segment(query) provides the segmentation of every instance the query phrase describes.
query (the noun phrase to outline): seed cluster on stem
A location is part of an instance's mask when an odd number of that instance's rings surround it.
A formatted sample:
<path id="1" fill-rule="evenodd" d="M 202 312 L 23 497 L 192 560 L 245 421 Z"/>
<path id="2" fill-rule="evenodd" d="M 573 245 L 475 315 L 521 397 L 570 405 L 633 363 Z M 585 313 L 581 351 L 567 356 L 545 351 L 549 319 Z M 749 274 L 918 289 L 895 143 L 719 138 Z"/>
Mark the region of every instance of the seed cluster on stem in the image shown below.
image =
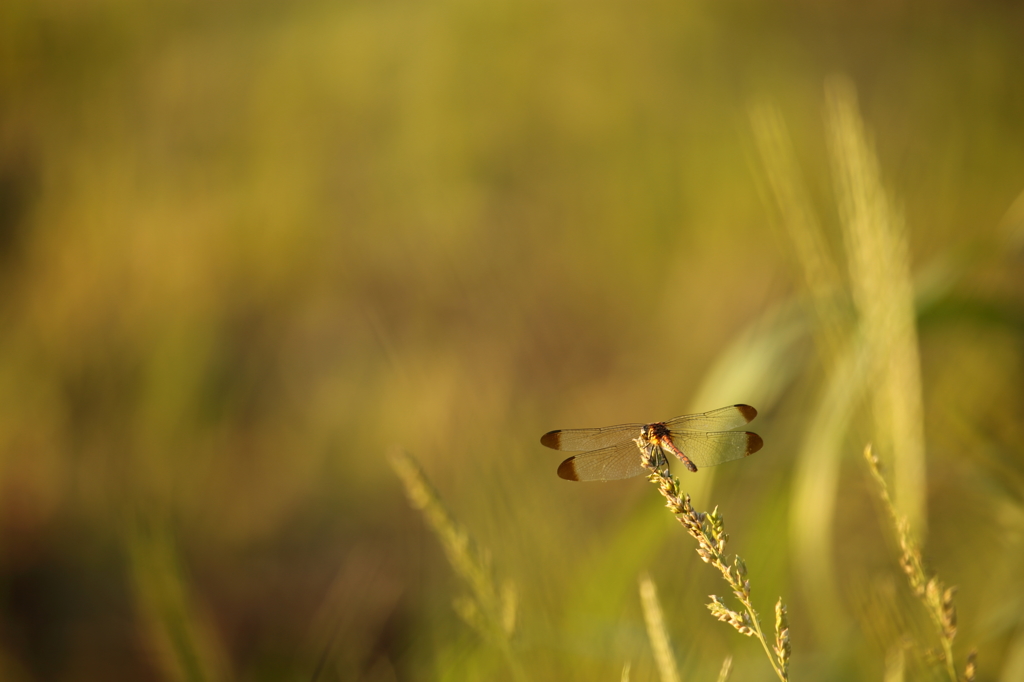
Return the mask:
<path id="1" fill-rule="evenodd" d="M 925 569 L 920 547 L 912 535 L 909 521 L 898 513 L 889 493 L 888 486 L 882 472 L 882 466 L 871 445 L 865 447 L 864 456 L 870 472 L 878 487 L 878 494 L 894 527 L 901 553 L 899 563 L 915 596 L 922 602 L 936 628 L 943 651 L 936 658 L 942 662 L 950 682 L 973 682 L 976 674 L 975 651 L 969 653 L 962 678 L 956 671 L 953 654 L 953 644 L 957 631 L 957 615 L 954 600 L 956 586 L 947 587 L 936 575 L 929 575 Z"/>
<path id="2" fill-rule="evenodd" d="M 740 634 L 755 637 L 760 641 L 777 675 L 783 682 L 787 682 L 791 650 L 786 609 L 780 598 L 776 606 L 776 634 L 774 642 L 770 645 L 762 630 L 760 620 L 751 600 L 751 588 L 745 563 L 739 556 L 727 554 L 725 550 L 729 535 L 724 531 L 724 520 L 717 508 L 710 512 L 698 512 L 693 509 L 689 495 L 680 493 L 678 479 L 670 474 L 663 455 L 657 448 L 637 439 L 644 467 L 650 471 L 649 480 L 657 485 L 669 508 L 683 527 L 698 543 L 697 552 L 701 559 L 719 570 L 743 608 L 742 612 L 730 609 L 721 597 L 710 595 L 709 610 L 714 617 L 733 626 Z"/>

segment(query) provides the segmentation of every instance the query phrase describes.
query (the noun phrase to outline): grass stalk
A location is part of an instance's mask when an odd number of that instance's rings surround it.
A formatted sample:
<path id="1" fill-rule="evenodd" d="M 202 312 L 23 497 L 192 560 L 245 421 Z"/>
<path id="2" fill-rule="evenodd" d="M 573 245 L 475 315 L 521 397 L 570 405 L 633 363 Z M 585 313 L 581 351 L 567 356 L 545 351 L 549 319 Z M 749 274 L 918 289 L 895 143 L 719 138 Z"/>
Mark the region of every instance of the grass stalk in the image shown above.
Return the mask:
<path id="1" fill-rule="evenodd" d="M 191 591 L 177 545 L 167 523 L 140 518 L 133 523 L 128 533 L 126 543 L 134 598 L 143 635 L 155 655 L 155 660 L 164 678 L 176 682 L 202 682 L 230 678 L 227 657 L 213 628 L 203 614 L 202 606 Z"/>
<path id="2" fill-rule="evenodd" d="M 957 617 L 954 599 L 956 587 L 948 587 L 935 575 L 928 575 L 924 567 L 920 548 L 910 531 L 910 525 L 906 517 L 898 512 L 890 496 L 887 483 L 882 473 L 880 461 L 869 444 L 863 452 L 871 473 L 878 486 L 879 496 L 892 523 L 901 552 L 899 562 L 914 594 L 922 603 L 936 628 L 942 649 L 941 659 L 950 682 L 960 682 L 955 667 L 952 648 L 957 630 Z M 974 652 L 968 658 L 963 679 L 973 680 L 975 673 Z"/>
<path id="3" fill-rule="evenodd" d="M 637 439 L 644 467 L 650 471 L 649 480 L 657 485 L 669 508 L 683 527 L 698 543 L 697 553 L 703 561 L 718 569 L 743 608 L 742 613 L 730 609 L 720 597 L 712 595 L 708 607 L 714 617 L 733 626 L 740 634 L 755 637 L 761 644 L 776 674 L 782 682 L 787 682 L 791 650 L 786 609 L 780 598 L 776 605 L 776 629 L 774 641 L 771 645 L 763 632 L 758 613 L 752 604 L 750 583 L 745 563 L 738 555 L 727 554 L 725 550 L 728 537 L 724 529 L 724 520 L 717 508 L 710 512 L 698 512 L 693 509 L 689 494 L 681 494 L 678 479 L 669 473 L 661 452 Z"/>
<path id="4" fill-rule="evenodd" d="M 389 452 L 389 463 L 403 483 L 412 506 L 421 511 L 440 541 L 451 566 L 469 587 L 470 595 L 455 600 L 454 607 L 458 614 L 487 641 L 500 650 L 513 680 L 527 680 L 522 664 L 512 647 L 512 638 L 515 631 L 517 606 L 515 588 L 508 582 L 499 585 L 492 566 L 489 552 L 471 539 L 468 533 L 454 518 L 442 503 L 438 494 L 419 465 L 410 455 L 399 449 Z"/>

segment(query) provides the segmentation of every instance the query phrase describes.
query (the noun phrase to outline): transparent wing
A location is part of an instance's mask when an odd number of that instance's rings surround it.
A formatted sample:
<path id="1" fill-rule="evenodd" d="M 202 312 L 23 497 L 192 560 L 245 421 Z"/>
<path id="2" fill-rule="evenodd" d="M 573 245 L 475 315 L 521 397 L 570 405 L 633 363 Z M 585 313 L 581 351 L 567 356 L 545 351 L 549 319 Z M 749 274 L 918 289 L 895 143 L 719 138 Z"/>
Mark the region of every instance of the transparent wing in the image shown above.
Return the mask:
<path id="1" fill-rule="evenodd" d="M 567 451 L 581 451 L 598 449 L 616 445 L 625 442 L 635 449 L 632 439 L 640 436 L 643 424 L 624 424 L 600 428 L 557 430 L 546 433 L 541 439 L 542 444 L 553 449 Z"/>
<path id="2" fill-rule="evenodd" d="M 707 467 L 742 458 L 760 450 L 763 445 L 761 437 L 755 433 L 734 431 L 728 432 L 673 431 L 671 437 L 673 442 L 698 468 Z"/>
<path id="3" fill-rule="evenodd" d="M 616 445 L 570 457 L 561 463 L 558 469 L 558 474 L 562 479 L 578 481 L 603 481 L 623 479 L 647 473 L 641 462 L 641 452 L 634 442 L 627 440 Z"/>
<path id="4" fill-rule="evenodd" d="M 665 422 L 666 426 L 672 431 L 724 431 L 746 425 L 758 415 L 753 407 L 741 404 L 721 408 L 707 412 L 676 417 Z"/>

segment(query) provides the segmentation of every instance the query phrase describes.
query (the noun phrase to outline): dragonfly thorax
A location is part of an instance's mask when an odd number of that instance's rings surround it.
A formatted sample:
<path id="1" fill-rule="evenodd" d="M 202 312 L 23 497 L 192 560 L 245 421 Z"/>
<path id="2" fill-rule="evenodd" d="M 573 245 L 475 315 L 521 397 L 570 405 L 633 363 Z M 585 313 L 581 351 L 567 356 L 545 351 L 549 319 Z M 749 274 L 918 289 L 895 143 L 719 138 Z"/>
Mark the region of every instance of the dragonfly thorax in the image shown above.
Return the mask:
<path id="1" fill-rule="evenodd" d="M 642 437 L 649 442 L 659 440 L 670 435 L 670 431 L 664 422 L 658 422 L 644 425 L 641 430 Z"/>

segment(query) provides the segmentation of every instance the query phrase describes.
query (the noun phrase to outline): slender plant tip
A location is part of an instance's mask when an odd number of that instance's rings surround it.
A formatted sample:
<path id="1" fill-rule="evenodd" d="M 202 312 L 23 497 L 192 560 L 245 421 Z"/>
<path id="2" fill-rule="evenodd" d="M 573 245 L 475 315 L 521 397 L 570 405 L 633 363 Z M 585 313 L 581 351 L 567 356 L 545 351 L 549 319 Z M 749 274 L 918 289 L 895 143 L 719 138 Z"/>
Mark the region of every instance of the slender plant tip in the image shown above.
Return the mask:
<path id="1" fill-rule="evenodd" d="M 662 682 L 680 682 L 678 667 L 664 619 L 663 613 L 653 580 L 647 574 L 640 577 L 639 586 L 640 597 L 652 649 Z"/>
<path id="2" fill-rule="evenodd" d="M 874 454 L 872 444 L 865 445 L 864 456 L 872 470 L 881 474 L 881 463 L 878 457 Z"/>
<path id="3" fill-rule="evenodd" d="M 717 681 L 718 682 L 727 682 L 731 674 L 733 659 L 731 655 L 727 655 L 722 664 Z"/>

